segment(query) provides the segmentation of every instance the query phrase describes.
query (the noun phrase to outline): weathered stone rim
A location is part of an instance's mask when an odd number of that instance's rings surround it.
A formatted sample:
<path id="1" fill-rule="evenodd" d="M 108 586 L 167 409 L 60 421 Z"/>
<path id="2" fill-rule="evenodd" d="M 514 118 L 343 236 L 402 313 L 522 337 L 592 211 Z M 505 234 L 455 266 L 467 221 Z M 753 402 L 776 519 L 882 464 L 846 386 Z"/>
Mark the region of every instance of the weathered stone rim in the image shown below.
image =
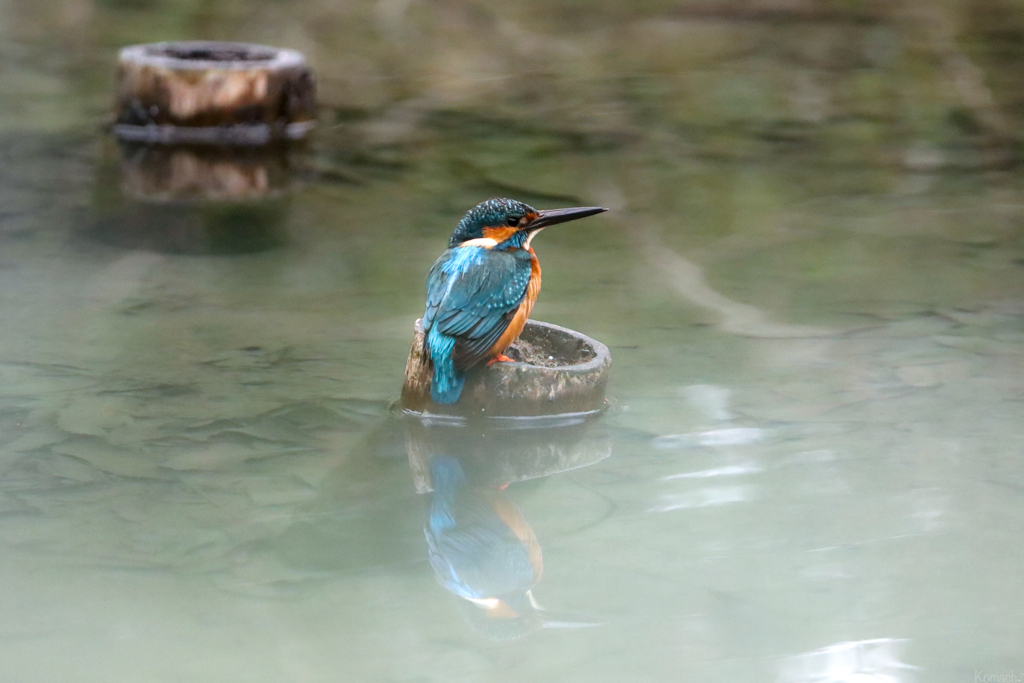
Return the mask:
<path id="1" fill-rule="evenodd" d="M 599 368 L 610 361 L 610 351 L 606 345 L 578 331 L 550 323 L 530 319 L 528 327 L 523 330 L 529 334 L 531 328 L 538 328 L 545 329 L 571 337 L 578 338 L 594 352 L 594 357 L 588 361 L 569 365 L 538 366 L 516 361 L 505 364 L 509 367 L 542 368 L 546 370 L 561 371 L 588 372 Z M 417 324 L 421 324 L 419 320 Z"/>
<path id="2" fill-rule="evenodd" d="M 126 46 L 119 51 L 119 60 L 166 69 L 181 70 L 207 69 L 212 68 L 245 70 L 255 66 L 279 68 L 305 66 L 305 57 L 296 50 L 277 48 L 260 44 L 217 41 L 174 41 Z M 226 59 L 214 58 L 217 56 L 230 57 Z M 209 55 L 208 59 L 198 55 Z"/>
<path id="3" fill-rule="evenodd" d="M 588 361 L 567 365 L 540 366 L 518 361 L 504 362 L 502 367 L 511 368 L 522 368 L 539 369 L 553 371 L 563 371 L 586 372 L 596 370 L 610 361 L 610 351 L 606 345 L 578 331 L 551 323 L 530 319 L 523 332 L 529 334 L 532 328 L 546 329 L 573 338 L 577 338 L 594 351 L 594 357 Z M 414 333 L 422 333 L 422 319 L 416 319 L 414 326 Z"/>

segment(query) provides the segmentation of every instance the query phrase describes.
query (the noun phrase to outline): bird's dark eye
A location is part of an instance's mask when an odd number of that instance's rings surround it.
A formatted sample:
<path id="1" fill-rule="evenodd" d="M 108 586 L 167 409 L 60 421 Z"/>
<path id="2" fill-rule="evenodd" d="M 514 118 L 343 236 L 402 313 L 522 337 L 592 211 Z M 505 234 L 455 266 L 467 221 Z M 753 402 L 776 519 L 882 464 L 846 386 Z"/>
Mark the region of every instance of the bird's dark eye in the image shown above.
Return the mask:
<path id="1" fill-rule="evenodd" d="M 520 218 L 516 216 L 509 216 L 506 221 L 507 225 L 511 227 L 515 227 L 518 226 Z"/>

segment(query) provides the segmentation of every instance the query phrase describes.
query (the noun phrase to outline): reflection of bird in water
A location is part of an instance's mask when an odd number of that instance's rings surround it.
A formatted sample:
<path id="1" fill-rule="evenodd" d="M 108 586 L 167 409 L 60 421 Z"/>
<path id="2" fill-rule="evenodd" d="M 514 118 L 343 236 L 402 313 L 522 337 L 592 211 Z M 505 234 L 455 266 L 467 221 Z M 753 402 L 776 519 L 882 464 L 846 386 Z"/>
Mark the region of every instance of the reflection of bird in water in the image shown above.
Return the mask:
<path id="1" fill-rule="evenodd" d="M 542 570 L 541 549 L 533 532 L 517 507 L 498 490 L 492 488 L 468 489 L 464 472 L 458 460 L 450 456 L 437 456 L 429 462 L 434 491 L 430 504 L 425 530 L 431 565 L 439 582 L 444 588 L 481 608 L 486 617 L 498 620 L 529 621 L 537 609 L 529 590 L 539 581 Z"/>
<path id="2" fill-rule="evenodd" d="M 596 206 L 539 211 L 521 202 L 508 199 L 490 199 L 472 208 L 459 223 L 450 239 L 449 248 L 437 259 L 428 276 L 426 307 L 422 322 L 426 350 L 433 364 L 431 396 L 436 403 L 449 404 L 459 401 L 465 379 L 465 372 L 484 361 L 507 360 L 502 354 L 520 334 L 540 291 L 541 273 L 538 259 L 531 245 L 532 238 L 545 227 L 601 213 L 606 210 Z"/>

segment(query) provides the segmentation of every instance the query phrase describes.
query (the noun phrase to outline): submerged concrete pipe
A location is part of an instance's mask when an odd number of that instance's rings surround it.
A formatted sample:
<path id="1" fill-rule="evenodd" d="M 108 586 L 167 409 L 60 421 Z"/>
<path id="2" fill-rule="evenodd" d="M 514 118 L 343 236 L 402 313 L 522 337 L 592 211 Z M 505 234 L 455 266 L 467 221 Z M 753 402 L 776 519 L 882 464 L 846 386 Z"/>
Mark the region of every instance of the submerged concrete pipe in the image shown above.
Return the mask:
<path id="1" fill-rule="evenodd" d="M 302 54 L 296 51 L 251 44 L 223 42 L 185 41 L 128 46 L 120 50 L 117 73 L 116 119 L 112 132 L 122 141 L 171 144 L 192 143 L 243 145 L 261 145 L 274 140 L 302 138 L 313 128 L 316 110 L 315 82 Z"/>
<path id="2" fill-rule="evenodd" d="M 493 417 L 521 417 L 578 414 L 601 411 L 605 405 L 605 393 L 611 362 L 610 354 L 606 346 L 578 332 L 552 324 L 529 320 L 518 340 L 505 353 L 517 361 L 478 367 L 471 371 L 459 401 L 452 405 L 439 405 L 430 400 L 431 361 L 424 350 L 421 320 L 416 321 L 414 338 L 407 364 L 400 405 L 403 410 L 415 414 L 458 417 L 488 416 Z"/>

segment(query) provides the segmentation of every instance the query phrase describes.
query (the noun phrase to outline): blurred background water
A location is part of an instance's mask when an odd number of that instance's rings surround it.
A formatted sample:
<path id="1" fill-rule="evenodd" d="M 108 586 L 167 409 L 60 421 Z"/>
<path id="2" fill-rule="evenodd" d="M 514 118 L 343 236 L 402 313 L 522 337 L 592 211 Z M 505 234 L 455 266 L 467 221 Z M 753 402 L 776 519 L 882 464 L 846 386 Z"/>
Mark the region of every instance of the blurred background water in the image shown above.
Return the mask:
<path id="1" fill-rule="evenodd" d="M 1024 189 L 1019 165 L 1024 124 L 1024 3 L 1014 0 L 863 2 L 835 0 L 661 1 L 323 0 L 1 0 L 0 16 L 0 681 L 620 681 L 624 680 L 957 681 L 1024 670 L 1024 460 Z M 423 530 L 427 506 L 388 407 L 398 394 L 413 321 L 422 312 L 424 275 L 464 210 L 489 196 L 511 196 L 540 206 L 605 205 L 610 213 L 545 232 L 536 243 L 546 282 L 533 317 L 577 329 L 610 345 L 614 364 L 603 434 L 581 468 L 481 492 L 534 532 L 545 568 L 532 593 L 545 614 L 511 635 L 479 626 L 480 611 L 435 583 Z M 132 159 L 107 137 L 115 51 L 124 44 L 177 39 L 241 40 L 302 49 L 317 72 L 323 110 L 312 141 L 238 177 L 265 190 L 263 200 L 207 206 L 140 200 Z"/>

